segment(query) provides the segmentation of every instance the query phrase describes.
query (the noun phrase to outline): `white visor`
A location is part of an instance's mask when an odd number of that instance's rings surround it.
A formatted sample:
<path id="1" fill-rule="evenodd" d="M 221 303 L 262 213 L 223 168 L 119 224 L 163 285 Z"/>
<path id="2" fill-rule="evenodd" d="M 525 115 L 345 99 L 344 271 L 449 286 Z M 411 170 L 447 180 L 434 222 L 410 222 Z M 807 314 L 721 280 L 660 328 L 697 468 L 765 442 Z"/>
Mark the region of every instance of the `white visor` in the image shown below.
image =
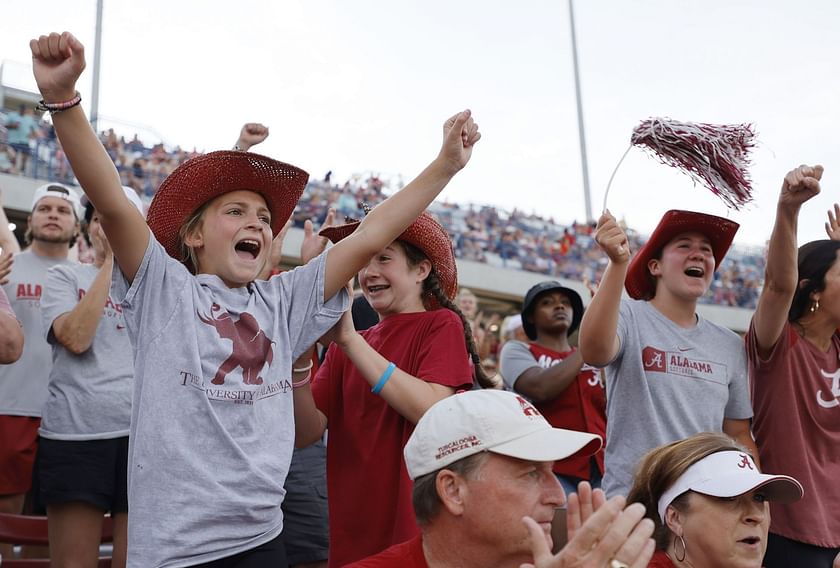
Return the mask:
<path id="1" fill-rule="evenodd" d="M 761 487 L 768 501 L 787 503 L 799 500 L 803 494 L 803 488 L 797 480 L 789 476 L 761 474 L 749 453 L 735 451 L 721 451 L 710 455 L 693 464 L 662 496 L 658 502 L 658 513 L 664 524 L 667 507 L 678 497 L 689 490 L 702 494 L 715 497 L 735 497 Z"/>

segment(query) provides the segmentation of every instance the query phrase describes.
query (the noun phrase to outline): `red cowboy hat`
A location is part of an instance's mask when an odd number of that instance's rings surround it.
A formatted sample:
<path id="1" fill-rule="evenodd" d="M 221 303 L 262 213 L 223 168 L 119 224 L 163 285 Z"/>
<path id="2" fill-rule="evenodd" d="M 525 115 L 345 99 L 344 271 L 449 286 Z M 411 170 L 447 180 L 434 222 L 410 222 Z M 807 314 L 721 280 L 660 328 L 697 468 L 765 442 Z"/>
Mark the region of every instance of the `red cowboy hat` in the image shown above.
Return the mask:
<path id="1" fill-rule="evenodd" d="M 433 268 L 438 276 L 442 290 L 447 298 L 453 301 L 457 293 L 457 269 L 452 247 L 451 239 L 446 231 L 428 212 L 424 212 L 396 239 L 407 242 L 421 250 L 430 260 Z M 323 229 L 318 233 L 335 243 L 354 232 L 361 222 L 354 220 L 344 224 Z M 432 299 L 430 303 L 437 308 L 437 302 Z"/>
<path id="2" fill-rule="evenodd" d="M 651 299 L 655 293 L 655 283 L 648 270 L 648 262 L 660 254 L 665 245 L 678 235 L 689 232 L 699 232 L 710 240 L 715 260 L 715 270 L 719 266 L 730 246 L 739 227 L 738 223 L 725 218 L 696 212 L 679 210 L 670 210 L 665 213 L 651 236 L 631 260 L 625 280 L 625 289 L 630 297 L 636 299 Z"/>
<path id="3" fill-rule="evenodd" d="M 264 197 L 271 214 L 271 225 L 273 234 L 279 232 L 290 216 L 308 181 L 308 173 L 296 167 L 261 155 L 238 151 L 216 151 L 193 158 L 183 163 L 164 180 L 151 203 L 147 215 L 147 222 L 155 237 L 173 258 L 182 261 L 178 243 L 178 234 L 183 224 L 196 209 L 219 195 L 238 190 L 250 190 Z"/>

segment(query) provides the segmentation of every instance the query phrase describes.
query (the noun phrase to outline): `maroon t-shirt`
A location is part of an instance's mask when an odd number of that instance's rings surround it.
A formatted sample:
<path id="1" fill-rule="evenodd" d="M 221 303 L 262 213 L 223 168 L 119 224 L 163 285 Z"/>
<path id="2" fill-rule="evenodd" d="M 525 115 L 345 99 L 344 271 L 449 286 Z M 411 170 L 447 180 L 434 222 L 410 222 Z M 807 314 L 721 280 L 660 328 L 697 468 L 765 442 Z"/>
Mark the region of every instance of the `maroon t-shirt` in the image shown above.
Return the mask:
<path id="1" fill-rule="evenodd" d="M 753 429 L 759 451 L 762 470 L 770 473 L 790 475 L 800 481 L 804 488 L 803 500 L 787 505 L 771 503 L 771 532 L 797 541 L 824 547 L 840 547 L 840 491 L 837 487 L 840 471 L 840 337 L 835 331 L 829 351 L 825 354 L 810 342 L 801 337 L 790 323 L 786 323 L 781 335 L 767 360 L 762 361 L 758 355 L 754 327 L 749 330 L 746 341 L 755 418 Z"/>
<path id="2" fill-rule="evenodd" d="M 354 563 L 347 565 L 346 568 L 429 568 L 425 559 L 422 547 L 422 539 L 420 535 L 408 541 L 395 545 L 376 555 Z"/>
<path id="3" fill-rule="evenodd" d="M 419 534 L 411 501 L 412 486 L 403 460 L 403 448 L 415 427 L 377 395 L 372 394 L 370 385 L 341 350 L 332 345 L 311 386 L 316 405 L 328 418 L 327 468 L 330 537 L 329 565 L 339 567 L 378 553 L 393 545 L 410 539 Z M 448 308 L 433 311 L 392 315 L 362 333 L 369 344 L 403 371 L 423 380 L 456 388 L 471 388 L 473 368 L 468 359 L 461 319 Z"/>
<path id="4" fill-rule="evenodd" d="M 546 402 L 533 404 L 553 427 L 592 433 L 601 436 L 606 446 L 606 404 L 605 389 L 601 383 L 597 369 L 585 365 L 576 378 L 558 397 Z M 590 457 L 586 455 L 575 455 L 556 462 L 553 469 L 557 474 L 585 479 L 590 479 Z M 543 368 L 547 368 L 569 357 L 574 351 L 558 352 L 530 342 L 529 349 L 539 365 Z M 604 473 L 604 452 L 603 447 L 595 456 L 600 472 Z"/>
<path id="5" fill-rule="evenodd" d="M 648 568 L 674 568 L 675 565 L 673 563 L 667 555 L 665 551 L 660 550 L 655 553 L 648 564 Z"/>

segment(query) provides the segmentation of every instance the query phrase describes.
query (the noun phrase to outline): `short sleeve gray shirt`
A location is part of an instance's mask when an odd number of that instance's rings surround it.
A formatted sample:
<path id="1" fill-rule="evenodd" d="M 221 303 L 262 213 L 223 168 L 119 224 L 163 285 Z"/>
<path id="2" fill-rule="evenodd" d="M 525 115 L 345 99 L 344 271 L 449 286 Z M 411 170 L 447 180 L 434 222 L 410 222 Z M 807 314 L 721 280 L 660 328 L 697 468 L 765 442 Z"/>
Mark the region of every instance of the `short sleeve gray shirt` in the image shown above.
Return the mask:
<path id="1" fill-rule="evenodd" d="M 699 317 L 693 328 L 682 328 L 663 315 L 648 302 L 622 299 L 617 333 L 620 340 L 620 349 L 616 357 L 606 368 L 607 408 L 607 440 L 603 488 L 609 496 L 628 494 L 639 459 L 649 450 L 660 445 L 706 431 L 721 432 L 724 418 L 747 419 L 752 417 L 747 380 L 746 354 L 743 342 L 736 333 Z"/>
<path id="2" fill-rule="evenodd" d="M 91 264 L 58 265 L 50 269 L 41 303 L 45 336 L 52 345 L 53 362 L 39 435 L 45 438 L 61 440 L 86 440 L 105 439 L 128 436 L 131 407 L 133 368 L 133 353 L 122 313 L 122 307 L 109 296 L 104 307 L 90 348 L 81 354 L 74 354 L 56 341 L 52 331 L 52 325 L 58 317 L 73 310 L 90 287 L 100 270 Z"/>
<path id="3" fill-rule="evenodd" d="M 283 487 L 292 454 L 294 434 L 291 364 L 340 318 L 350 301 L 344 290 L 325 303 L 323 299 L 326 253 L 302 267 L 242 288 L 229 288 L 214 275 L 192 275 L 151 236 L 148 249 L 131 286 L 116 269 L 114 295 L 122 298 L 126 324 L 135 349 L 135 382 L 130 439 L 128 567 L 132 568 L 193 566 L 249 550 L 275 538 L 282 530 Z"/>
<path id="4" fill-rule="evenodd" d="M 23 327 L 25 340 L 23 352 L 18 361 L 9 365 L 0 365 L 0 415 L 40 417 L 44 403 L 47 397 L 47 386 L 52 363 L 51 349 L 45 339 L 41 310 L 41 296 L 47 277 L 47 272 L 52 266 L 73 264 L 73 261 L 39 256 L 29 250 L 16 255 L 7 284 L 3 286 L 15 314 Z"/>

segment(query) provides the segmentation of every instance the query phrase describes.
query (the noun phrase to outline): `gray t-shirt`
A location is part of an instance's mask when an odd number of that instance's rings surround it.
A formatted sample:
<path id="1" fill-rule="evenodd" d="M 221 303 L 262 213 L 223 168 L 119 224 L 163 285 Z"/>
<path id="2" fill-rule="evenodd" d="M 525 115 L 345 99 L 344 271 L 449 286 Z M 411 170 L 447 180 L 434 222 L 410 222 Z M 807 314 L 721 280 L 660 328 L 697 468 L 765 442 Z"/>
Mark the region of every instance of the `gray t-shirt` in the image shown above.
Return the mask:
<path id="1" fill-rule="evenodd" d="M 747 419 L 752 417 L 747 380 L 747 368 L 744 344 L 736 333 L 698 317 L 697 325 L 689 329 L 680 327 L 663 315 L 648 302 L 622 299 L 617 332 L 621 344 L 618 354 L 606 368 L 607 408 L 607 441 L 603 487 L 608 496 L 626 495 L 629 491 L 638 461 L 649 449 L 705 431 L 721 432 L 724 418 Z"/>
<path id="2" fill-rule="evenodd" d="M 25 339 L 23 353 L 18 361 L 9 365 L 0 365 L 0 415 L 8 415 L 40 417 L 43 405 L 47 397 L 47 386 L 52 363 L 51 349 L 45 339 L 41 314 L 41 294 L 47 278 L 47 272 L 50 267 L 61 264 L 66 265 L 73 264 L 71 260 L 40 257 L 29 250 L 15 255 L 8 283 L 3 286 L 16 316 L 23 326 Z"/>
<path id="3" fill-rule="evenodd" d="M 46 339 L 52 346 L 53 362 L 48 388 L 48 396 L 44 406 L 39 434 L 45 438 L 60 440 L 89 440 L 114 438 L 128 436 L 130 418 L 133 369 L 133 352 L 122 314 L 122 307 L 109 297 L 105 305 L 90 348 L 77 356 L 57 342 L 52 331 L 52 325 L 57 318 L 73 309 L 89 289 L 99 271 L 94 265 L 57 265 L 49 270 L 41 308 Z"/>
<path id="4" fill-rule="evenodd" d="M 119 270 L 115 271 L 113 294 L 123 300 L 124 315 L 135 352 L 135 381 L 130 438 L 128 567 L 132 568 L 193 566 L 249 550 L 275 538 L 282 530 L 283 487 L 293 450 L 294 430 L 291 364 L 340 318 L 350 301 L 344 290 L 324 304 L 325 254 L 300 268 L 241 288 L 228 288 L 216 275 L 192 275 L 151 236 L 148 249 L 130 288 Z"/>
<path id="5" fill-rule="evenodd" d="M 520 375 L 530 368 L 540 366 L 529 349 L 527 344 L 516 340 L 508 340 L 503 346 L 499 357 L 500 363 L 500 372 L 502 376 L 505 390 L 515 391 L 514 386 Z"/>

